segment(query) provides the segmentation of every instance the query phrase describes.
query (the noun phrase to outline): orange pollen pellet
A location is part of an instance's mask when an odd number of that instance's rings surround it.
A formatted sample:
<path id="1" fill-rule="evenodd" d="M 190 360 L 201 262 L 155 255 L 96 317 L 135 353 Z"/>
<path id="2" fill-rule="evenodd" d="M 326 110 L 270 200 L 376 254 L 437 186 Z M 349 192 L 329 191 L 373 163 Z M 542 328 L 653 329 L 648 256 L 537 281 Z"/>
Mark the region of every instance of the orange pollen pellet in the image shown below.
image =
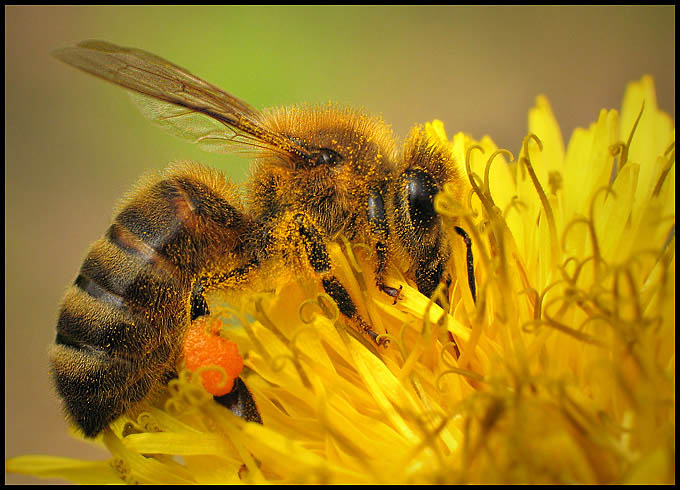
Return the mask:
<path id="1" fill-rule="evenodd" d="M 195 371 L 200 368 L 213 366 L 221 367 L 226 375 L 226 379 L 221 371 L 209 369 L 201 373 L 203 387 L 210 393 L 215 396 L 225 395 L 232 390 L 234 381 L 242 371 L 243 365 L 243 360 L 235 343 L 218 335 L 221 323 L 217 318 L 206 316 L 197 318 L 190 326 L 184 341 L 184 349 L 186 368 L 191 371 Z"/>

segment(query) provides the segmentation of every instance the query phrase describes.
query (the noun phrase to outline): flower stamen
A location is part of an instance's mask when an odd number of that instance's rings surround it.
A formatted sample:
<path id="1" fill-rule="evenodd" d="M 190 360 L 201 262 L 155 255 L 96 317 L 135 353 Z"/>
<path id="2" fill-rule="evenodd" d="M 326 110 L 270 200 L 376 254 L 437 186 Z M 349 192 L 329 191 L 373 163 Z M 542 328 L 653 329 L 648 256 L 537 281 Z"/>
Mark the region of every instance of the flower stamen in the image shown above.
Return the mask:
<path id="1" fill-rule="evenodd" d="M 510 162 L 514 161 L 514 155 L 509 150 L 505 149 L 498 149 L 491 155 L 487 161 L 485 168 L 484 175 L 484 193 L 488 198 L 492 207 L 497 210 L 497 208 L 491 194 L 489 185 L 490 181 L 490 169 L 493 162 L 497 156 L 502 154 L 507 156 Z"/>
<path id="2" fill-rule="evenodd" d="M 629 134 L 628 140 L 621 150 L 621 155 L 620 159 L 618 173 L 622 170 L 628 159 L 628 154 L 633 137 L 639 122 L 642 116 L 644 109 L 645 102 L 643 100 L 641 108 Z"/>
<path id="3" fill-rule="evenodd" d="M 559 260 L 560 253 L 559 248 L 559 241 L 557 237 L 557 228 L 552 208 L 534 170 L 530 159 L 528 146 L 529 140 L 534 140 L 542 153 L 543 147 L 541 140 L 534 134 L 529 134 L 524 138 L 523 145 L 523 150 L 524 156 L 520 158 L 520 162 L 524 164 L 527 170 L 538 195 L 545 213 L 548 224 L 550 237 L 551 261 L 552 267 L 555 267 Z"/>
<path id="4" fill-rule="evenodd" d="M 668 157 L 668 160 L 658 179 L 653 191 L 652 196 L 658 196 L 664 183 L 667 176 L 673 166 L 675 162 L 675 141 L 669 145 L 664 154 L 665 157 Z"/>
<path id="5" fill-rule="evenodd" d="M 481 182 L 481 186 L 485 186 L 484 181 L 475 173 L 471 169 L 471 154 L 474 149 L 479 150 L 483 155 L 485 152 L 484 148 L 479 145 L 472 145 L 466 150 L 465 166 L 469 181 L 472 188 L 477 195 L 484 208 L 484 209 L 489 217 L 493 216 L 493 204 L 489 200 L 487 195 L 483 191 L 477 181 Z"/>

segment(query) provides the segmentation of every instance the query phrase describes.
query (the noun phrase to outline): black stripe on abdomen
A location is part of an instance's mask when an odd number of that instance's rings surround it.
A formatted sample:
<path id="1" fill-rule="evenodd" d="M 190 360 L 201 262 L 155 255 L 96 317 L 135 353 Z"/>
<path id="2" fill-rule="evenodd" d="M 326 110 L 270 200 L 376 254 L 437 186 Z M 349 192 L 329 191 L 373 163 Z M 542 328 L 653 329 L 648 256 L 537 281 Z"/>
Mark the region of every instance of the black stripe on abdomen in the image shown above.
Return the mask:
<path id="1" fill-rule="evenodd" d="M 120 295 L 113 292 L 81 273 L 78 276 L 73 284 L 97 300 L 110 304 L 117 307 L 123 307 L 125 303 L 124 298 Z"/>

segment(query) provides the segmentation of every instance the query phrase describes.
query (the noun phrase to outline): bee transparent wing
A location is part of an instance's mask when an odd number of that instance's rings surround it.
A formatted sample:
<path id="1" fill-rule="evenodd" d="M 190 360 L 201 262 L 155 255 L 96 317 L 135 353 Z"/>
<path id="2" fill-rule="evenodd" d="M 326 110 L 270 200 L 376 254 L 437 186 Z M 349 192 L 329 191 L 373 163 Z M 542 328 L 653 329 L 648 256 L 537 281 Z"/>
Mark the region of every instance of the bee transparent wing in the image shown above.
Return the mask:
<path id="1" fill-rule="evenodd" d="M 75 46 L 53 51 L 55 57 L 75 67 L 130 89 L 174 104 L 192 106 L 196 109 L 202 109 L 229 114 L 255 115 L 257 111 L 248 104 L 193 75 L 186 70 L 160 57 L 138 49 L 122 47 L 103 41 L 84 41 Z"/>
<path id="2" fill-rule="evenodd" d="M 205 115 L 203 113 L 134 92 L 130 92 L 130 97 L 145 117 L 151 120 L 173 135 L 190 141 L 206 152 L 225 153 L 239 149 L 238 143 L 247 145 L 248 142 L 239 141 L 239 133 L 231 128 L 223 122 Z"/>
<path id="3" fill-rule="evenodd" d="M 221 142 L 227 147 L 233 142 L 258 147 L 267 147 L 285 155 L 305 159 L 311 158 L 305 149 L 287 137 L 267 129 L 258 122 L 258 112 L 248 104 L 190 73 L 186 70 L 160 57 L 138 49 L 122 47 L 103 41 L 84 41 L 75 46 L 54 51 L 53 55 L 62 61 L 75 67 L 140 94 L 136 99 L 144 114 L 158 122 L 175 134 L 189 139 L 214 151 Z"/>

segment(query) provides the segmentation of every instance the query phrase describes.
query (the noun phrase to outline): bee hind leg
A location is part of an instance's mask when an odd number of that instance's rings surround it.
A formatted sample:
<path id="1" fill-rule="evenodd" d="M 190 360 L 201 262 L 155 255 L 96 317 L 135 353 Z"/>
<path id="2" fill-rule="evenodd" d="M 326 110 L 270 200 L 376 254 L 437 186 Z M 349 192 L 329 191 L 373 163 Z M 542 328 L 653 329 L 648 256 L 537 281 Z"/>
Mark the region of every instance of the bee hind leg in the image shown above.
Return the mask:
<path id="1" fill-rule="evenodd" d="M 256 404 L 249 390 L 241 378 L 237 377 L 234 381 L 234 385 L 231 391 L 224 395 L 212 397 L 216 402 L 228 409 L 233 413 L 247 421 L 262 424 L 262 420 Z M 213 286 L 227 282 L 248 274 L 255 265 L 251 261 L 245 266 L 235 269 L 229 273 L 210 278 L 204 277 L 198 280 L 194 285 L 191 298 L 191 322 L 199 317 L 211 314 L 203 293 L 207 285 Z"/>
<path id="2" fill-rule="evenodd" d="M 254 422 L 262 424 L 262 420 L 252 395 L 241 378 L 234 379 L 234 387 L 229 393 L 219 396 L 214 396 L 214 400 L 218 403 L 231 411 L 231 412 L 249 422 Z"/>

